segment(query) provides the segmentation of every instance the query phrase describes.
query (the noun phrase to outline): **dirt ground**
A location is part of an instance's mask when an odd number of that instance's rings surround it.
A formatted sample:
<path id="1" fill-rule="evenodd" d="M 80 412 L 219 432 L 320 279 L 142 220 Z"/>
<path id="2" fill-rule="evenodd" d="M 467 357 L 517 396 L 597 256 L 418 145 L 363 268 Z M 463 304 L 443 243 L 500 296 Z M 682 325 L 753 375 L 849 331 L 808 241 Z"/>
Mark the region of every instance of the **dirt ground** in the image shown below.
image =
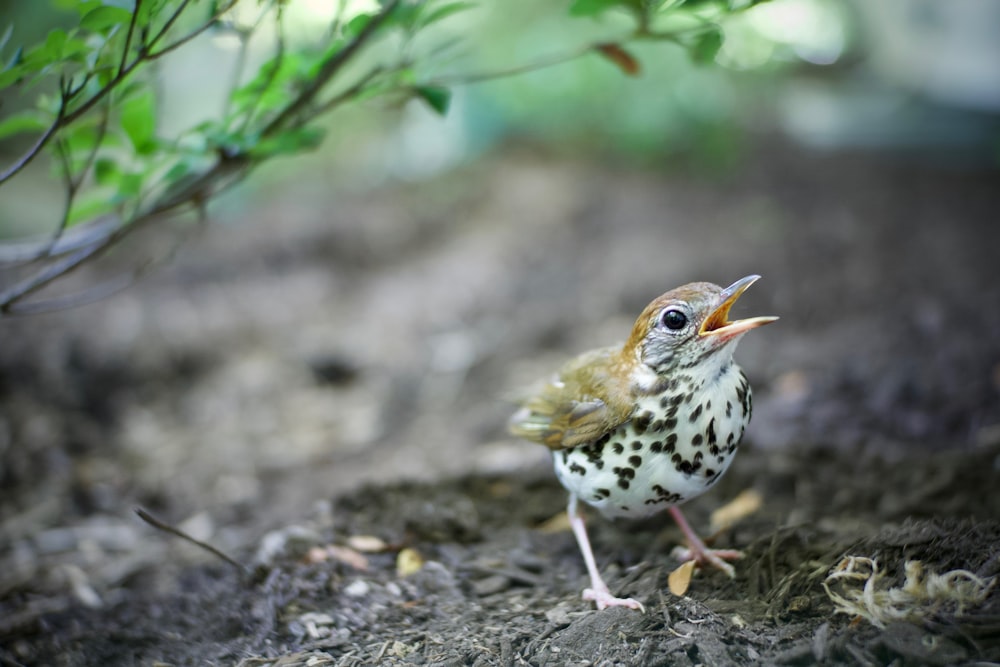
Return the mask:
<path id="1" fill-rule="evenodd" d="M 106 301 L 51 315 L 0 322 L 0 664 L 9 665 L 702 665 L 790 664 L 947 665 L 1000 662 L 1000 472 L 1000 188 L 997 168 L 935 156 L 828 154 L 768 145 L 721 177 L 684 166 L 656 170 L 557 160 L 520 149 L 419 185 L 398 185 L 363 195 L 336 195 L 319 179 L 299 178 L 220 208 L 217 223 L 146 281 Z M 748 335 L 737 354 L 755 391 L 755 420 L 729 473 L 711 493 L 685 506 L 692 523 L 707 533 L 712 511 L 750 490 L 760 495 L 761 508 L 713 536 L 715 545 L 744 549 L 735 579 L 699 571 L 682 598 L 667 590 L 679 533 L 667 516 L 636 524 L 588 520 L 598 562 L 614 592 L 641 600 L 647 611 L 595 610 L 579 597 L 587 576 L 572 536 L 557 520 L 566 500 L 541 449 L 506 436 L 507 397 L 577 352 L 621 339 L 647 300 L 685 281 L 728 283 L 751 272 L 764 275 L 740 303 L 740 315 L 779 314 L 781 322 Z M 231 555 L 236 565 L 139 520 L 136 506 Z M 128 258 L 121 251 L 101 271 L 110 272 Z"/>

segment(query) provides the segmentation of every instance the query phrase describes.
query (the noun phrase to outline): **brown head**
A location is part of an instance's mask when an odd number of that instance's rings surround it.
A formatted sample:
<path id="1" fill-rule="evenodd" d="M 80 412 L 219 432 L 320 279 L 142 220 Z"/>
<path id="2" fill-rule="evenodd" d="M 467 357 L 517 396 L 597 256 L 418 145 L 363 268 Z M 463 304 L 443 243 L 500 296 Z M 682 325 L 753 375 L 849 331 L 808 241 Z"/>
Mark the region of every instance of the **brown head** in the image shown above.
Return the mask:
<path id="1" fill-rule="evenodd" d="M 719 367 L 730 361 L 737 341 L 749 330 L 777 320 L 777 317 L 765 316 L 732 321 L 728 319 L 730 310 L 738 299 L 760 276 L 750 275 L 725 288 L 706 282 L 691 283 L 674 289 L 653 300 L 640 315 L 624 348 L 626 354 L 636 354 L 639 362 L 660 374 L 701 365 Z"/>

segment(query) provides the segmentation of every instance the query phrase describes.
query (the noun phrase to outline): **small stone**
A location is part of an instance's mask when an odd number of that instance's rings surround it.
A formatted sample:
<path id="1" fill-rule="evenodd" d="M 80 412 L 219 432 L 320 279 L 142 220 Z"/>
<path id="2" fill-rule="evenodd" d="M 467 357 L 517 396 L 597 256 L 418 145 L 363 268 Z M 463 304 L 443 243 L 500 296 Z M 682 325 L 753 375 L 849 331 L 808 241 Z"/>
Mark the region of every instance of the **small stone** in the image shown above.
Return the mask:
<path id="1" fill-rule="evenodd" d="M 370 585 L 364 580 L 359 579 L 354 581 L 343 589 L 344 594 L 350 597 L 362 597 L 368 594 L 370 590 Z"/>
<path id="2" fill-rule="evenodd" d="M 472 586 L 474 593 L 479 596 L 483 597 L 501 592 L 507 590 L 512 583 L 508 577 L 501 575 L 492 575 L 475 581 Z"/>

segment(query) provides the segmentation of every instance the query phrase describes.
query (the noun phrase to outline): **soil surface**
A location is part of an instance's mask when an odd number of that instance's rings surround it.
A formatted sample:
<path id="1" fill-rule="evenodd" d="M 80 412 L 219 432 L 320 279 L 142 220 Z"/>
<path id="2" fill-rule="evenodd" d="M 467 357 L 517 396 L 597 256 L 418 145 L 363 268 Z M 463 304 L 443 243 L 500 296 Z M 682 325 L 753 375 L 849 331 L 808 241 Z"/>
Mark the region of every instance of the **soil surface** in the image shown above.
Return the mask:
<path id="1" fill-rule="evenodd" d="M 320 181 L 303 177 L 220 208 L 218 220 L 171 263 L 125 293 L 74 310 L 0 323 L 0 664 L 7 665 L 736 665 L 779 664 L 957 665 L 1000 661 L 1000 404 L 1000 173 L 995 168 L 908 155 L 821 154 L 769 146 L 723 176 L 557 160 L 517 151 L 415 186 L 397 185 L 362 195 L 334 193 Z M 542 448 L 507 437 L 508 397 L 580 351 L 622 339 L 648 299 L 693 279 L 726 284 L 751 272 L 765 276 L 740 300 L 738 316 L 779 314 L 781 322 L 747 335 L 736 355 L 754 385 L 755 419 L 729 472 L 712 492 L 684 507 L 689 519 L 718 546 L 743 549 L 734 580 L 712 571 L 697 571 L 684 596 L 668 590 L 680 533 L 666 515 L 635 524 L 587 517 L 598 563 L 614 593 L 640 599 L 646 611 L 596 610 L 579 596 L 588 579 L 573 537 L 559 517 L 566 500 Z M 709 529 L 712 511 L 752 492 L 761 504 L 725 528 Z M 139 519 L 136 507 L 229 555 L 230 561 Z M 116 273 L 130 257 L 124 249 L 77 278 L 81 285 Z"/>

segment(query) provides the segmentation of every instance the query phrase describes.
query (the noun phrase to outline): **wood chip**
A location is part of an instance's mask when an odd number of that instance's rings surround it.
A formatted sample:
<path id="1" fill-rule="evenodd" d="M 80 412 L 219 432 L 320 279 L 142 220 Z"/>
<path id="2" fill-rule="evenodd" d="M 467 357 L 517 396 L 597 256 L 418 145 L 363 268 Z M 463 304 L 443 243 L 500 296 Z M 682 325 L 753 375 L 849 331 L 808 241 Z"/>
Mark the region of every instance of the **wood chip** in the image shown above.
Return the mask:
<path id="1" fill-rule="evenodd" d="M 669 574 L 668 579 L 668 587 L 672 594 L 679 597 L 684 595 L 688 589 L 695 569 L 696 563 L 693 559 L 684 563 Z"/>
<path id="2" fill-rule="evenodd" d="M 347 538 L 347 545 L 357 551 L 364 553 L 379 553 L 389 550 L 389 545 L 379 537 L 370 535 L 357 535 Z"/>

